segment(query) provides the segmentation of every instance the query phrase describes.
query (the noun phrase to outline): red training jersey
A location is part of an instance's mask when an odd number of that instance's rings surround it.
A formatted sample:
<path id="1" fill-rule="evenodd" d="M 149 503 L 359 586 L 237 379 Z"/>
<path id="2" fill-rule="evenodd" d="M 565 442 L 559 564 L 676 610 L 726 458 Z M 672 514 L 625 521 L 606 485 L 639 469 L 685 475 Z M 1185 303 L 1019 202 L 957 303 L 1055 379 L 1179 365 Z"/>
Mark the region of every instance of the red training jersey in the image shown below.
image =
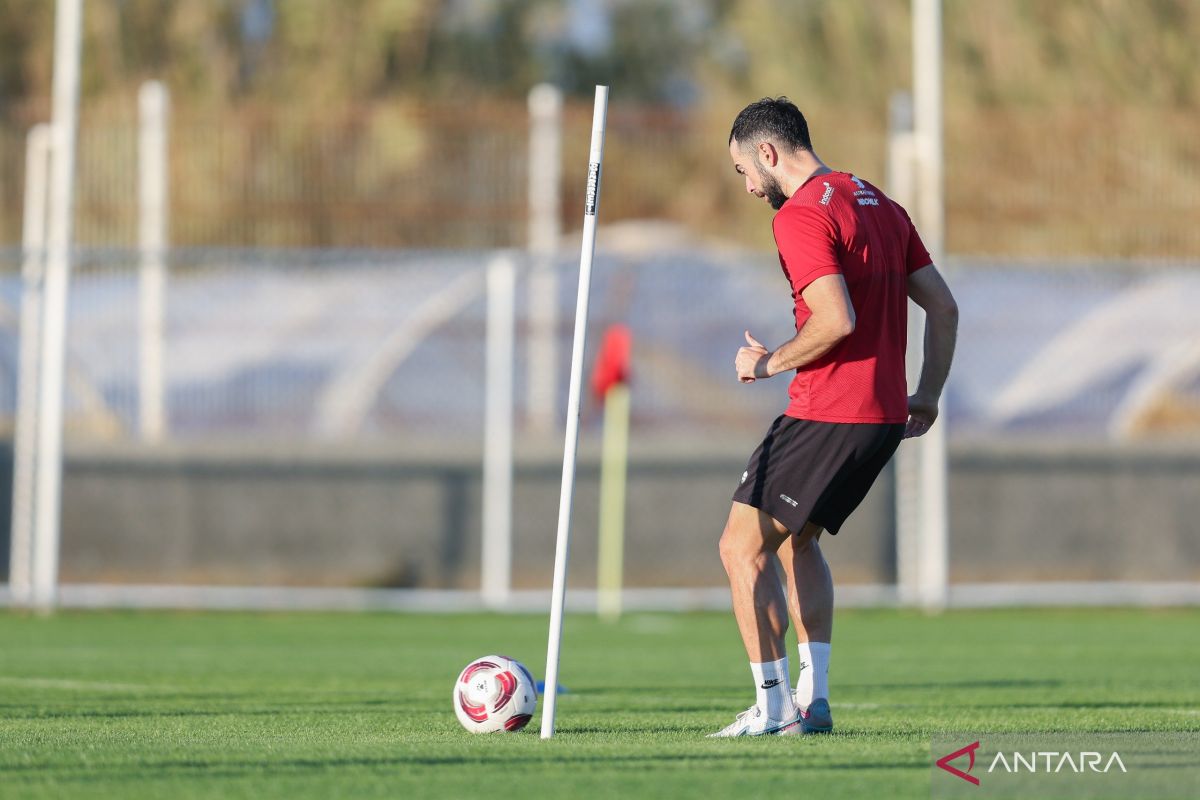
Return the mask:
<path id="1" fill-rule="evenodd" d="M 774 216 L 773 230 L 783 270 L 791 285 L 798 332 L 812 314 L 801 294 L 808 285 L 822 276 L 840 274 L 844 278 L 856 317 L 855 331 L 818 360 L 798 368 L 789 389 L 790 401 L 786 415 L 802 419 L 844 423 L 904 423 L 908 416 L 905 365 L 907 330 L 907 276 L 932 262 L 906 211 L 868 182 L 843 171 L 811 176 Z"/>

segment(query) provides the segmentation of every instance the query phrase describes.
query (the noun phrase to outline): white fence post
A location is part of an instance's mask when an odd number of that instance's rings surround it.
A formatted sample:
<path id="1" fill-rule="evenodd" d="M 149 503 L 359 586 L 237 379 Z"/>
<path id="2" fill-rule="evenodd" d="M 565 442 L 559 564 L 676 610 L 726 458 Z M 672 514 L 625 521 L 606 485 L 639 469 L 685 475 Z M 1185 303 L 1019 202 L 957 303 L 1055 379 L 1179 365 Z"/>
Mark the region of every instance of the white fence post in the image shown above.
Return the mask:
<path id="1" fill-rule="evenodd" d="M 60 509 L 63 456 L 62 445 L 67 309 L 73 230 L 73 208 L 80 64 L 82 0 L 58 0 L 55 27 L 52 102 L 52 150 L 48 200 L 47 236 L 39 398 L 36 495 L 32 580 L 32 603 L 42 610 L 52 609 L 56 602 L 60 532 Z"/>
<path id="2" fill-rule="evenodd" d="M 923 239 L 935 263 L 944 270 L 945 234 L 942 76 L 942 35 L 941 0 L 914 0 L 913 13 L 914 109 L 914 133 L 917 157 L 916 177 L 918 224 Z M 944 609 L 948 598 L 948 532 L 946 421 L 944 417 L 917 441 L 920 464 L 917 498 L 920 522 L 918 569 L 921 607 L 931 611 Z"/>
<path id="3" fill-rule="evenodd" d="M 920 452 L 918 442 L 908 442 L 899 448 L 894 459 L 895 480 L 896 588 L 899 601 L 904 605 L 919 605 L 921 596 L 919 567 L 921 518 L 919 498 Z M 886 183 L 888 195 L 915 214 L 915 171 L 916 161 L 912 98 L 908 92 L 897 92 L 892 95 L 889 107 L 889 128 Z M 910 302 L 908 322 L 908 346 L 906 356 L 906 371 L 908 387 L 915 387 L 921 369 L 924 314 L 921 308 Z"/>
<path id="4" fill-rule="evenodd" d="M 139 93 L 139 244 L 141 261 L 139 295 L 139 432 L 142 440 L 160 441 L 166 433 L 165 388 L 163 370 L 163 349 L 166 287 L 166 253 L 169 215 L 168 182 L 168 135 L 169 97 L 166 88 L 159 81 L 148 81 L 141 86 Z"/>
<path id="5" fill-rule="evenodd" d="M 538 84 L 529 93 L 530 132 L 528 160 L 528 195 L 529 212 L 528 245 L 532 261 L 528 286 L 529 334 L 527 377 L 527 423 L 531 431 L 546 434 L 557 428 L 558 345 L 558 278 L 555 261 L 561 230 L 562 93 L 558 88 L 548 84 Z"/>
<path id="6" fill-rule="evenodd" d="M 511 588 L 512 540 L 513 431 L 514 320 L 516 268 L 511 254 L 501 253 L 492 258 L 487 267 L 484 458 L 482 518 L 481 592 L 484 602 L 491 607 L 503 607 L 509 600 Z"/>
<path id="7" fill-rule="evenodd" d="M 32 555 L 36 454 L 41 323 L 45 258 L 47 183 L 51 143 L 49 125 L 39 123 L 30 130 L 27 142 L 23 230 L 23 256 L 15 430 L 9 573 L 9 585 L 14 605 L 29 606 L 32 599 Z"/>

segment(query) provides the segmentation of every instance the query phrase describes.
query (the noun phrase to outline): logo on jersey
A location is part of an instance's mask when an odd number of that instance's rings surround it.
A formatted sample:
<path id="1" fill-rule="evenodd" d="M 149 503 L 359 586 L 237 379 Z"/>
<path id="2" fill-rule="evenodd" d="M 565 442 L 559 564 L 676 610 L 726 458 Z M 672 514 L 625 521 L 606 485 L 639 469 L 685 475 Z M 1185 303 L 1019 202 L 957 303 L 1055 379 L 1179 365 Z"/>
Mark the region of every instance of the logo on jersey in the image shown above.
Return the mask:
<path id="1" fill-rule="evenodd" d="M 820 201 L 819 201 L 821 205 L 828 205 L 834 194 L 834 189 L 828 182 L 824 182 L 825 190 Z"/>
<path id="2" fill-rule="evenodd" d="M 859 188 L 854 193 L 858 205 L 863 206 L 878 206 L 879 202 L 875 192 L 871 189 L 860 179 L 856 176 L 851 175 L 850 178 Z"/>

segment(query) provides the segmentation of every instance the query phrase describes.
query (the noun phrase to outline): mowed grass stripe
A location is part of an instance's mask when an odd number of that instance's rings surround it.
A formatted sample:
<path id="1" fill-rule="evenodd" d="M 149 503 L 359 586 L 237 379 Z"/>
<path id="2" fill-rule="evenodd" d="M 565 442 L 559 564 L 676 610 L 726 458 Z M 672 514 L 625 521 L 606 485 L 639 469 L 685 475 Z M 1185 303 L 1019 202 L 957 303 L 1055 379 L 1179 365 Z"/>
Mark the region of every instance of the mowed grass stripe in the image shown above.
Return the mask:
<path id="1" fill-rule="evenodd" d="M 584 797 L 704 797 L 766 791 L 819 791 L 823 797 L 929 797 L 929 737 L 938 732 L 1025 731 L 1200 731 L 1200 610 L 1089 609 L 952 612 L 938 617 L 895 611 L 839 612 L 830 675 L 837 732 L 832 736 L 720 740 L 703 738 L 753 701 L 749 670 L 731 617 L 718 614 L 640 614 L 612 626 L 583 615 L 566 618 L 557 738 L 539 741 L 536 720 L 521 735 L 473 736 L 460 729 L 449 704 L 453 679 L 470 659 L 495 651 L 520 659 L 541 677 L 547 622 L 542 616 L 463 615 L 166 613 L 69 613 L 47 618 L 0 614 L 0 797 L 474 797 L 489 791 Z"/>

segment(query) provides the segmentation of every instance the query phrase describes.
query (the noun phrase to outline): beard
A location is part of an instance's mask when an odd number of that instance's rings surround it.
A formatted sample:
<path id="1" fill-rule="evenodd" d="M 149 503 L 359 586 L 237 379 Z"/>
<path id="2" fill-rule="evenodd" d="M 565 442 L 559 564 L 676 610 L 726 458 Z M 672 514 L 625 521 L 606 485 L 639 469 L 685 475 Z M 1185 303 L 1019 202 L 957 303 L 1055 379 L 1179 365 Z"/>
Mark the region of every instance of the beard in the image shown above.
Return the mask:
<path id="1" fill-rule="evenodd" d="M 779 211 L 789 198 L 785 195 L 779 182 L 772 176 L 766 173 L 761 166 L 756 164 L 756 169 L 760 179 L 759 184 L 768 202 L 774 210 Z"/>

